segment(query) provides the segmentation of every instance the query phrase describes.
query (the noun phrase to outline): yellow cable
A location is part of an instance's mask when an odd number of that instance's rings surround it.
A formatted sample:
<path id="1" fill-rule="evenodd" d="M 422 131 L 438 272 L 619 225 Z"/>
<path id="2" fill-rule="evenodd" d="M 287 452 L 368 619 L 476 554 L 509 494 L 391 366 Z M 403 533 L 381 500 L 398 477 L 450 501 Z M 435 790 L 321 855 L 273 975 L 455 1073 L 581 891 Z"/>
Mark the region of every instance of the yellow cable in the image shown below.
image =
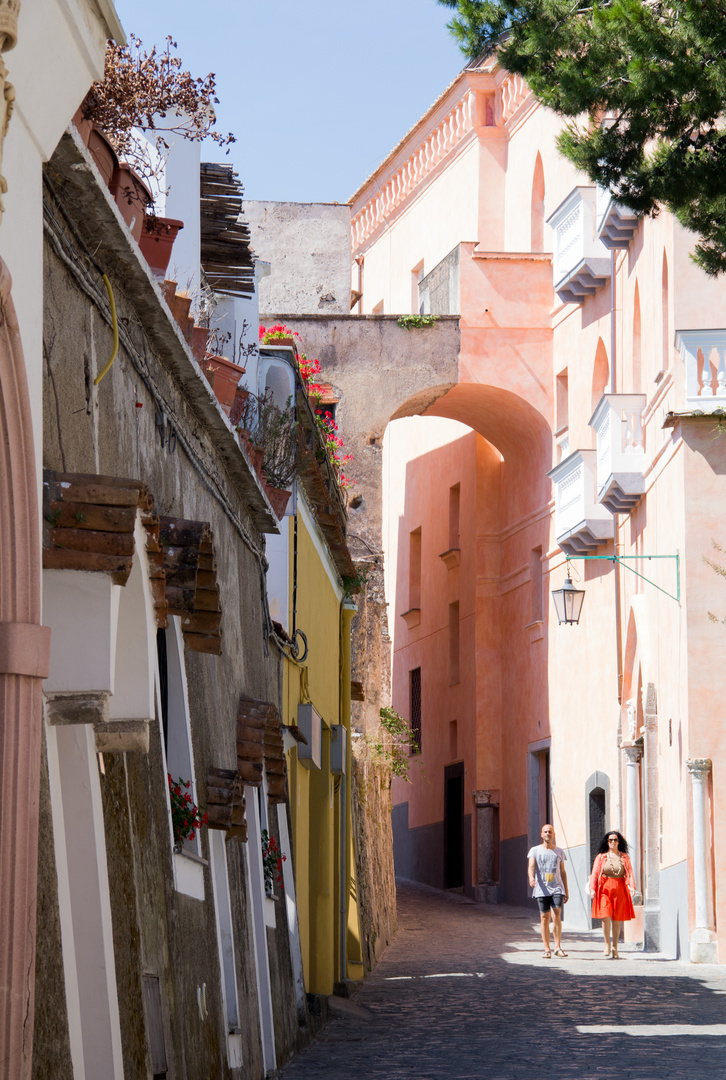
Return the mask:
<path id="1" fill-rule="evenodd" d="M 94 381 L 94 385 L 98 385 L 103 378 L 107 373 L 115 360 L 119 346 L 118 322 L 116 312 L 115 301 L 111 285 L 108 277 L 104 274 L 102 278 L 106 288 L 109 300 L 112 319 L 113 339 L 113 346 L 111 356 L 104 368 L 97 376 Z"/>

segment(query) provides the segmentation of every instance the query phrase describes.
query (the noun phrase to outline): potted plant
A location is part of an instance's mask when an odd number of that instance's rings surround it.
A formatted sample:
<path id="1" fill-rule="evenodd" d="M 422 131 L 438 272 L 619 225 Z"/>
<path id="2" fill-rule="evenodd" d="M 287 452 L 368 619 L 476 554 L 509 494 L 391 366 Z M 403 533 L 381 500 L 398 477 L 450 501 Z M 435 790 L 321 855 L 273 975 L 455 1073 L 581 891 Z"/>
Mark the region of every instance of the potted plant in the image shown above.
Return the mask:
<path id="1" fill-rule="evenodd" d="M 265 890 L 266 897 L 273 897 L 275 881 L 283 889 L 282 865 L 286 860 L 286 856 L 280 852 L 275 836 L 269 834 L 267 830 L 262 830 L 261 836 L 262 859 Z"/>
<path id="2" fill-rule="evenodd" d="M 144 219 L 139 243 L 141 251 L 155 276 L 163 281 L 170 261 L 173 245 L 179 231 L 184 227 L 184 223 L 177 219 L 146 215 Z"/>
<path id="3" fill-rule="evenodd" d="M 260 325 L 259 330 L 259 340 L 262 345 L 290 346 L 295 348 L 295 339 L 300 337 L 299 333 L 291 330 L 281 323 L 268 328 Z"/>
<path id="4" fill-rule="evenodd" d="M 128 162 L 120 162 L 115 169 L 110 185 L 110 191 L 134 239 L 139 244 L 147 210 L 153 205 L 153 197 L 150 189 Z"/>
<path id="5" fill-rule="evenodd" d="M 163 173 L 169 147 L 164 134 L 199 142 L 208 137 L 222 147 L 227 147 L 236 140 L 232 134 L 224 135 L 215 130 L 216 76 L 212 74 L 196 79 L 182 67 L 182 61 L 172 50 L 176 48 L 171 37 L 167 37 L 165 49 L 142 50 L 140 39 L 134 37 L 128 46 L 109 41 L 106 49 L 104 78 L 93 84 L 80 108 L 82 121 L 91 121 L 107 135 L 118 157 L 127 163 L 144 183 L 157 186 Z"/>
<path id="6" fill-rule="evenodd" d="M 208 825 L 208 817 L 206 812 L 202 812 L 192 799 L 191 790 L 191 781 L 173 780 L 171 775 L 167 773 L 171 809 L 173 833 L 175 846 L 181 846 L 184 842 L 193 840 L 199 827 Z"/>
<path id="7" fill-rule="evenodd" d="M 233 363 L 222 356 L 207 354 L 202 362 L 201 367 L 222 407 L 226 414 L 230 416 L 240 378 L 245 373 L 245 369 Z"/>

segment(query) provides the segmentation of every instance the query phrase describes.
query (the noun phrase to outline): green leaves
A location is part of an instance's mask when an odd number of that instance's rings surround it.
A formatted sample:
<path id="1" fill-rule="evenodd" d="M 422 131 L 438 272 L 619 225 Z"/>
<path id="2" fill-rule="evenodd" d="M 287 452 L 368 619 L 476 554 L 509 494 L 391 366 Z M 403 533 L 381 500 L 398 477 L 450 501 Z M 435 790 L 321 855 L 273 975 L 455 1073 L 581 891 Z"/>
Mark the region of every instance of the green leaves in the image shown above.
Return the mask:
<path id="1" fill-rule="evenodd" d="M 543 0 L 520 3 L 504 0 L 438 0 L 457 12 L 449 27 L 471 59 L 496 47 L 502 66 L 525 77 L 537 99 L 571 121 L 557 142 L 562 153 L 594 181 L 610 189 L 618 200 L 636 212 L 654 215 L 665 205 L 685 227 L 701 235 L 694 258 L 709 275 L 726 270 L 726 139 L 721 129 L 726 106 L 726 20 L 721 2 L 617 0 L 602 3 Z"/>

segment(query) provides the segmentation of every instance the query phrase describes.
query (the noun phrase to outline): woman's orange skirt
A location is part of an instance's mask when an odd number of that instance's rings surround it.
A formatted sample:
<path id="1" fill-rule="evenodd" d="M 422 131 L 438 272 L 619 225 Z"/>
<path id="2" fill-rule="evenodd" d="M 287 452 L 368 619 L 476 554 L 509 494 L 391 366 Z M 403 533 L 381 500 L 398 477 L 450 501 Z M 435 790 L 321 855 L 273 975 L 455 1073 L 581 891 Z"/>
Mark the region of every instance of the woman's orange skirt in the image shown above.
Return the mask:
<path id="1" fill-rule="evenodd" d="M 635 917 L 632 901 L 624 878 L 613 878 L 601 877 L 598 883 L 598 888 L 592 904 L 592 917 L 600 919 L 609 918 L 619 921 L 628 921 Z"/>

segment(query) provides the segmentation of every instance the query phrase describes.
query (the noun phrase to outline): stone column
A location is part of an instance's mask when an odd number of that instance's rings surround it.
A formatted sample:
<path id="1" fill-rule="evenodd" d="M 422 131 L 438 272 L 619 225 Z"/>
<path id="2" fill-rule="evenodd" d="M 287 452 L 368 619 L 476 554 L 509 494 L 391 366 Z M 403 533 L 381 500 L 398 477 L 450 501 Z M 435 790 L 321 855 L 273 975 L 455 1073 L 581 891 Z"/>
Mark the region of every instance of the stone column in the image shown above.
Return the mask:
<path id="1" fill-rule="evenodd" d="M 476 812 L 476 833 L 477 873 L 475 895 L 477 901 L 488 903 L 499 903 L 499 888 L 496 876 L 496 856 L 499 839 L 497 823 L 498 819 L 498 803 L 491 800 L 491 792 L 487 790 L 478 790 L 473 792 Z"/>
<path id="2" fill-rule="evenodd" d="M 638 904 L 642 903 L 641 883 L 641 867 L 639 833 L 640 802 L 639 766 L 642 756 L 642 748 L 637 745 L 623 747 L 626 761 L 626 824 L 625 828 L 636 885 L 636 894 L 634 898 L 634 903 Z"/>
<path id="3" fill-rule="evenodd" d="M 695 924 L 690 935 L 690 960 L 694 963 L 715 963 L 717 959 L 716 941 L 711 926 L 708 879 L 708 860 L 710 856 L 710 846 L 707 842 L 708 828 L 708 780 L 712 765 L 711 759 L 706 758 L 696 758 L 687 760 L 687 766 L 692 779 L 693 834 L 693 860 L 695 903 Z"/>

